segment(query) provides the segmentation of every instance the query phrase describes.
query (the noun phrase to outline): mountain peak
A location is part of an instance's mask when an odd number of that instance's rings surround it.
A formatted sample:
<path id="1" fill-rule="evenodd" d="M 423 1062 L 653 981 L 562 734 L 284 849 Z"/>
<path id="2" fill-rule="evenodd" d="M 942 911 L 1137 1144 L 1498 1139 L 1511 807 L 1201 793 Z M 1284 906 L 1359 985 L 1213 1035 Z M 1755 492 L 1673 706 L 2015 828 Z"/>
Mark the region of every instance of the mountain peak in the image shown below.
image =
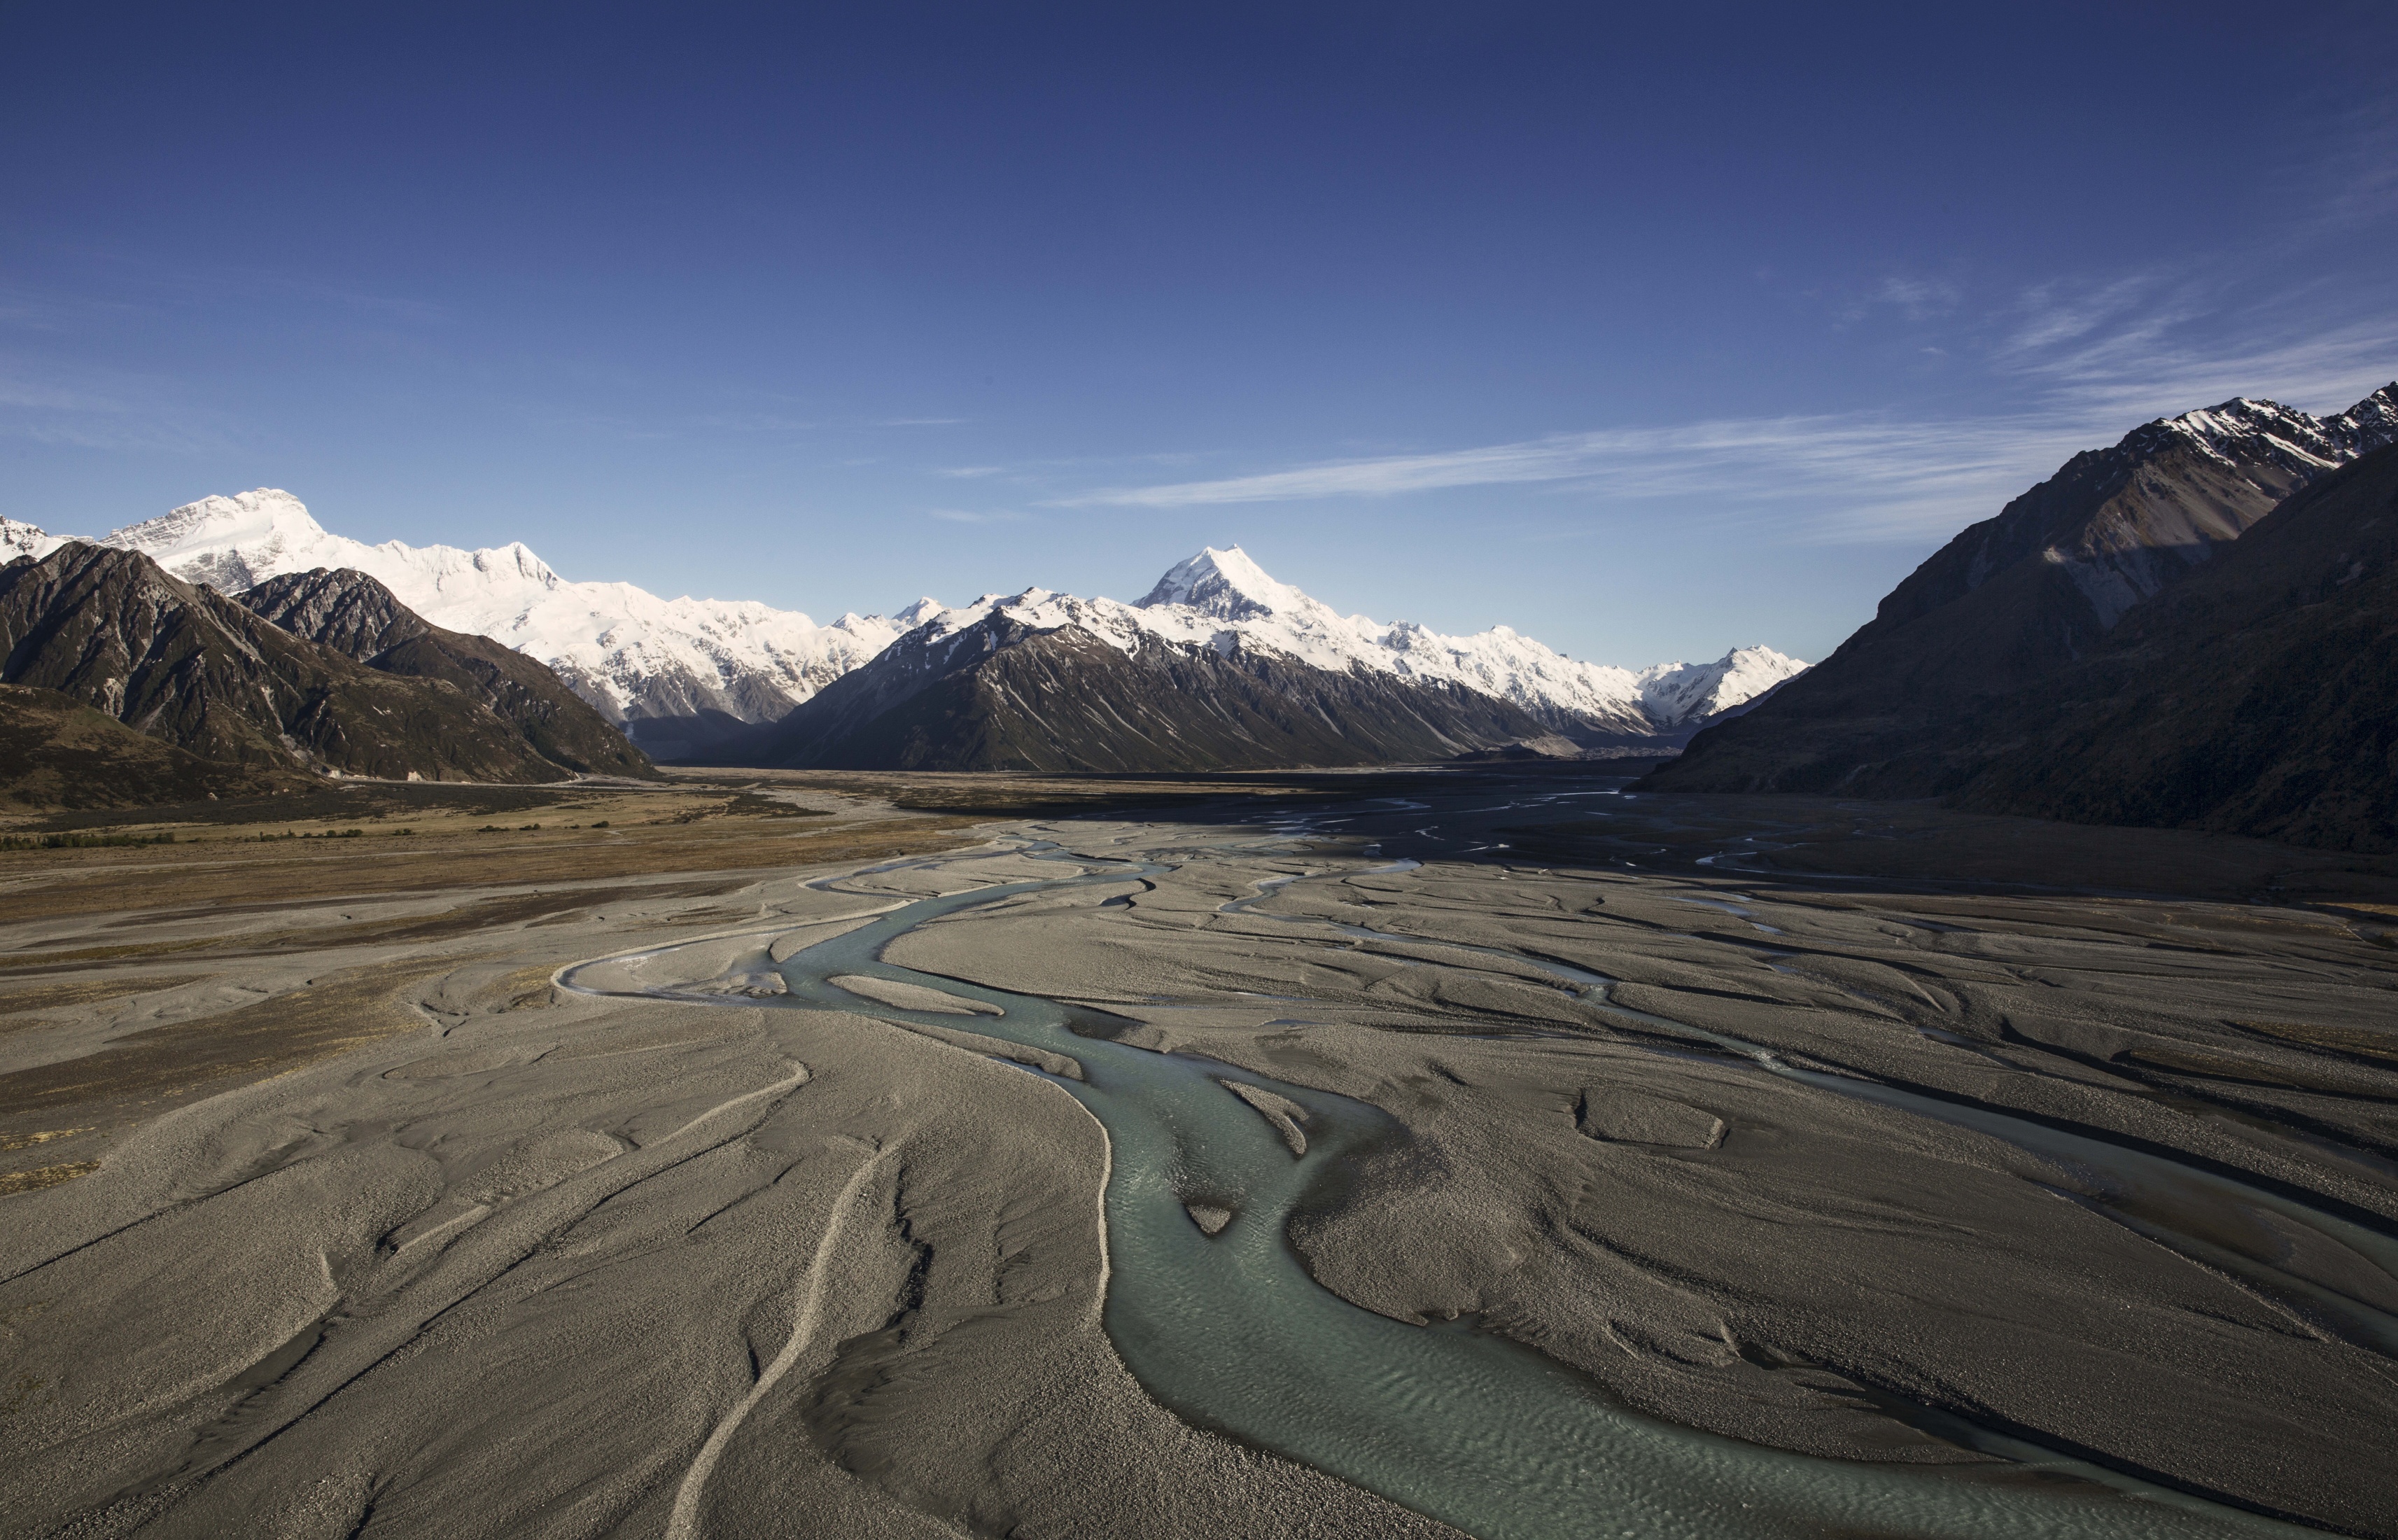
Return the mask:
<path id="1" fill-rule="evenodd" d="M 1274 580 L 1236 545 L 1223 550 L 1209 547 L 1170 569 L 1138 604 L 1142 608 L 1181 604 L 1229 620 L 1299 609 L 1311 602 L 1301 591 Z"/>
<path id="2" fill-rule="evenodd" d="M 62 537 L 53 536 L 34 524 L 0 517 L 0 562 L 24 556 L 40 559 L 66 542 Z"/>
<path id="3" fill-rule="evenodd" d="M 1706 664 L 1666 663 L 1643 670 L 1637 676 L 1643 705 L 1656 721 L 1668 725 L 1698 722 L 1760 697 L 1808 669 L 1809 665 L 1765 645 L 1732 648 L 1721 658 Z"/>
<path id="4" fill-rule="evenodd" d="M 2376 390 L 2325 424 L 2326 430 L 2362 453 L 2384 443 L 2398 440 L 2398 381 Z"/>
<path id="5" fill-rule="evenodd" d="M 2326 470 L 2398 439 L 2398 383 L 2373 392 L 2341 413 L 2321 418 L 2268 399 L 2238 398 L 2151 425 L 2181 435 L 2219 458 L 2278 458 L 2302 464 L 2310 474 Z"/>
<path id="6" fill-rule="evenodd" d="M 116 548 L 140 551 L 188 580 L 206 583 L 224 593 L 236 593 L 290 568 L 288 554 L 315 551 L 331 538 L 295 496 L 280 489 L 260 488 L 231 496 L 212 495 L 177 508 L 158 518 L 114 531 L 97 543 Z"/>
<path id="7" fill-rule="evenodd" d="M 295 495 L 279 489 L 260 488 L 230 496 L 211 495 L 176 508 L 164 516 L 112 532 L 101 543 L 153 551 L 169 542 L 184 544 L 202 538 L 217 544 L 234 540 L 246 545 L 273 536 L 319 538 L 327 534 Z"/>

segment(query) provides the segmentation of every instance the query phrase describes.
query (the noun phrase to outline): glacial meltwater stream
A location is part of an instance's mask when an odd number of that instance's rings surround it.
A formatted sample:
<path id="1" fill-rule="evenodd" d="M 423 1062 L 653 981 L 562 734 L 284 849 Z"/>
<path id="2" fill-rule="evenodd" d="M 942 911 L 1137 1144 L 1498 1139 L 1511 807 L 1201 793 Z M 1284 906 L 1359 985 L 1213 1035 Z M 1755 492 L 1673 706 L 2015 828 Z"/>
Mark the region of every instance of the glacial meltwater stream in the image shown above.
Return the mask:
<path id="1" fill-rule="evenodd" d="M 911 902 L 776 964 L 790 993 L 739 1005 L 835 1010 L 902 1023 L 972 1031 L 1079 1060 L 1087 1078 L 1052 1082 L 1082 1102 L 1106 1129 L 1113 1161 L 1104 1201 L 1110 1264 L 1104 1323 L 1123 1359 L 1150 1394 L 1183 1418 L 1341 1478 L 1486 1540 L 1578 1540 L 1594 1535 L 1682 1540 L 1839 1533 L 1999 1539 L 2296 1535 L 2306 1531 L 2081 1466 L 1999 1438 L 1978 1441 L 2032 1466 L 1905 1466 L 1808 1458 L 1655 1421 L 1623 1409 L 1588 1381 L 1532 1350 L 1469 1325 L 1414 1327 L 1352 1305 L 1314 1282 L 1284 1237 L 1288 1217 L 1320 1175 L 1396 1131 L 1378 1108 L 1194 1057 L 1147 1050 L 1073 1030 L 1103 1027 L 1096 1011 L 897 967 L 882 957 L 891 941 L 923 923 L 1031 891 L 1157 876 L 1168 867 L 1078 857 L 1036 844 L 990 853 L 1071 860 L 1084 871 L 1051 882 L 1008 882 Z M 1980 1108 L 1960 1107 L 1882 1084 L 1792 1070 L 1758 1048 L 1651 1017 L 1643 1025 L 1750 1056 L 1762 1072 L 1792 1075 L 1837 1095 L 1871 1097 L 2092 1167 L 2120 1186 L 2237 1187 L 2225 1179 Z M 896 1008 L 842 991 L 830 979 L 856 975 L 929 988 L 1004 1012 L 964 1020 Z M 1306 1153 L 1297 1159 L 1268 1119 L 1222 1087 L 1227 1080 L 1267 1089 L 1305 1108 Z M 2386 1242 L 2287 1200 L 2239 1187 L 2238 1196 L 2353 1245 Z M 1212 1236 L 1195 1224 L 1186 1203 L 1231 1209 L 1233 1218 Z M 1294 918 L 1289 922 L 1424 947 L 1427 940 Z M 1600 991 L 1606 979 L 1505 952 Z M 972 869 L 972 855 L 901 864 Z"/>

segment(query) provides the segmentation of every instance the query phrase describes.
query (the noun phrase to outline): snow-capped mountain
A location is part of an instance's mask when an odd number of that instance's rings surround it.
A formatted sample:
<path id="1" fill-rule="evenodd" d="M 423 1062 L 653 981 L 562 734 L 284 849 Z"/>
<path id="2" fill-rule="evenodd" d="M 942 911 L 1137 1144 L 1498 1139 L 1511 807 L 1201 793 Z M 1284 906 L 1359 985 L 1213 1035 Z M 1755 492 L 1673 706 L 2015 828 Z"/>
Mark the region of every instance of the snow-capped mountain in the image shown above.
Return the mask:
<path id="1" fill-rule="evenodd" d="M 846 615 L 829 626 L 761 603 L 656 596 L 626 582 L 567 582 L 520 543 L 471 551 L 446 546 L 370 545 L 325 531 L 290 493 L 263 488 L 230 497 L 211 496 L 102 537 L 101 544 L 144 552 L 178 576 L 236 594 L 267 579 L 318 568 L 351 568 L 373 576 L 426 620 L 449 629 L 492 638 L 545 662 L 651 752 L 668 757 L 739 725 L 779 718 L 833 679 L 864 662 L 922 617 L 911 611 L 895 618 Z M 16 524 L 5 536 L 13 549 L 26 549 L 14 534 L 33 527 Z"/>
<path id="2" fill-rule="evenodd" d="M 66 542 L 63 537 L 53 536 L 33 524 L 0 517 L 0 562 L 24 556 L 40 559 Z"/>
<path id="3" fill-rule="evenodd" d="M 1035 588 L 939 612 L 772 727 L 723 747 L 734 763 L 795 768 L 1149 772 L 1413 763 L 1489 755 L 1531 742 L 1650 749 L 1667 745 L 1803 667 L 1765 648 L 1745 649 L 1710 666 L 1664 665 L 1642 673 L 1573 662 L 1504 627 L 1462 639 L 1338 613 L 1298 588 L 1275 581 L 1237 548 L 1205 550 L 1172 569 L 1137 605 Z"/>
<path id="4" fill-rule="evenodd" d="M 1205 549 L 1173 568 L 1136 604 L 1031 589 L 1011 596 L 991 595 L 925 617 L 934 640 L 963 630 L 997 612 L 1037 630 L 1075 624 L 1130 654 L 1146 635 L 1179 643 L 1263 651 L 1336 673 L 1360 669 L 1413 682 L 1462 686 L 1516 704 L 1549 726 L 1589 736 L 1648 737 L 1738 706 L 1803 670 L 1807 665 L 1764 647 L 1739 649 L 1710 664 L 1664 663 L 1640 672 L 1568 658 L 1504 626 L 1464 637 L 1446 636 L 1411 622 L 1386 624 L 1360 615 L 1345 616 L 1292 586 L 1275 581 L 1239 547 Z"/>
<path id="5" fill-rule="evenodd" d="M 2321 418 L 2268 399 L 2241 398 L 2142 426 L 2112 449 L 2078 457 L 2060 471 L 2060 480 L 2103 474 L 2126 465 L 2164 467 L 2147 471 L 2081 525 L 2054 532 L 2041 555 L 2074 583 L 2104 629 L 2237 536 L 2291 493 L 2319 476 L 2398 439 L 2398 384 L 2370 394 L 2342 413 Z"/>
<path id="6" fill-rule="evenodd" d="M 1659 726 L 1675 727 L 1700 723 L 1755 701 L 1807 669 L 1810 665 L 1761 645 L 1736 649 L 1715 662 L 1696 665 L 1678 663 L 1660 664 L 1638 673 L 1643 709 Z"/>
<path id="7" fill-rule="evenodd" d="M 98 544 L 143 552 L 175 575 L 231 594 L 315 568 L 352 568 L 378 580 L 411 610 L 445 629 L 491 637 L 543 661 L 654 756 L 683 757 L 753 724 L 775 722 L 919 626 L 936 642 L 998 612 L 1037 630 L 1074 624 L 1129 654 L 1143 637 L 1272 655 L 1338 674 L 1359 670 L 1406 682 L 1469 689 L 1515 705 L 1546 726 L 1595 742 L 1650 739 L 1687 728 L 1769 690 L 1806 666 L 1766 648 L 1741 649 L 1710 665 L 1663 664 L 1640 672 L 1568 658 L 1504 626 L 1462 638 L 1339 613 L 1296 588 L 1275 581 L 1241 549 L 1206 549 L 1171 569 L 1138 604 L 1033 590 L 989 595 L 954 610 L 925 598 L 890 616 L 845 615 L 829 626 L 755 601 L 661 598 L 626 582 L 568 582 L 520 542 L 472 551 L 446 546 L 371 545 L 326 531 L 290 493 L 263 488 L 232 496 L 210 496 L 101 537 Z M 30 524 L 0 520 L 0 555 L 43 555 L 62 542 Z"/>
<path id="8" fill-rule="evenodd" d="M 1866 796 L 1954 796 L 1994 763 L 2016 763 L 2035 745 L 2044 790 L 2023 792 L 2012 809 L 2085 818 L 2099 805 L 2139 809 L 2144 822 L 2202 782 L 2224 797 L 2269 759 L 2240 760 L 2210 698 L 2150 681 L 2190 680 L 2279 643 L 2226 629 L 2209 659 L 2171 659 L 2115 634 L 2132 616 L 2176 614 L 2172 596 L 2222 563 L 2260 575 L 2278 570 L 2252 553 L 2251 534 L 2315 518 L 2312 487 L 2345 477 L 2345 468 L 2398 439 L 2398 381 L 2323 418 L 2268 400 L 2239 399 L 2138 426 L 2113 445 L 2079 453 L 1991 517 L 1965 528 L 1881 600 L 1875 616 L 1823 663 L 1754 709 L 1697 737 L 1689 753 L 1652 779 L 1659 790 L 1831 791 Z M 2329 781 L 2311 773 L 2257 782 L 2243 817 L 2323 797 Z M 2283 701 L 2256 719 L 2275 746 L 2299 743 L 2339 712 L 2295 713 Z M 2220 740 L 2173 770 L 2153 745 L 2187 741 L 2188 723 L 2203 722 Z M 2097 714 L 2074 730 L 2033 725 L 2053 702 L 2077 696 Z M 2087 785 L 2141 764 L 2138 797 L 2108 805 Z M 2325 669 L 2371 653 L 2291 620 L 2292 632 L 2313 635 Z M 2364 828 L 2360 813 L 2325 810 L 2319 827 Z M 2151 711 L 2158 725 L 2148 739 L 2119 727 Z M 2176 621 L 2173 634 L 2195 644 L 2206 628 Z M 2293 604 L 2301 590 L 2293 580 L 2281 592 Z M 2196 593 L 2228 592 L 2210 579 Z"/>

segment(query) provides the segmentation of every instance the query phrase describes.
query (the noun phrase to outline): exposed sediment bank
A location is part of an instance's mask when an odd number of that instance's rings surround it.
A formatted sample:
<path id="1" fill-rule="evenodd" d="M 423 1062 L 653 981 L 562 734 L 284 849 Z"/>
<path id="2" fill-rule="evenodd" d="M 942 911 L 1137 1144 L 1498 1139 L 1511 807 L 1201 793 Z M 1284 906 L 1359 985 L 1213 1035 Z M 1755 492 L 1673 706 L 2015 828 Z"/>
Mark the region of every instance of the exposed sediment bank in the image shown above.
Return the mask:
<path id="1" fill-rule="evenodd" d="M 1640 1534 L 1798 1533 L 1877 1522 L 1921 1534 L 2261 1533 L 2244 1509 L 2382 1534 L 2398 1502 L 2356 1430 L 2391 1425 L 2398 1129 L 2390 955 L 2366 919 L 2201 900 L 1804 884 L 1721 865 L 1664 873 L 1515 857 L 1558 804 L 1480 793 L 1220 820 L 990 827 L 955 856 L 629 885 L 604 902 L 411 939 L 384 939 L 404 906 L 336 912 L 385 931 L 245 955 L 237 974 L 279 1012 L 344 987 L 345 1032 L 274 1078 L 116 1108 L 96 1170 L 0 1200 L 0 1412 L 14 1448 L 0 1503 L 27 1531 L 203 1533 L 913 1533 L 932 1525 L 1079 1533 L 1408 1533 L 1542 1534 L 1540 1512 L 1379 1476 L 1391 1452 L 1435 1472 L 1473 1456 L 1527 1493 L 1551 1479 L 1503 1420 L 1554 1403 L 1613 1429 L 1611 1517 Z M 5 1043 L 25 1074 L 224 1016 L 225 938 L 292 928 L 273 914 L 120 925 L 146 952 Z M 1408 1408 L 1398 1446 L 1372 1428 L 1375 1405 Z M 98 944 L 53 923 L 49 954 Z M 82 1133 L 26 1152 L 63 1164 Z"/>

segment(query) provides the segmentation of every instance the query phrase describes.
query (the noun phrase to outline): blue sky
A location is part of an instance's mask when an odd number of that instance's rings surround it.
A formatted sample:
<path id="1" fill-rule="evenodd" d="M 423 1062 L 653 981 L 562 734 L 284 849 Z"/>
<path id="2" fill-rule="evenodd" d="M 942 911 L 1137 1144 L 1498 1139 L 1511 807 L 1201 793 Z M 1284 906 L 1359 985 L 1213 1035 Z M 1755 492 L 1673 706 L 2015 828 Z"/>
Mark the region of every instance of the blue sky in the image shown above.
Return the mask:
<path id="1" fill-rule="evenodd" d="M 342 534 L 475 546 L 522 538 L 564 573 L 836 614 L 1039 585 L 1130 598 L 1199 545 L 1241 543 L 1271 571 L 1343 608 L 1462 631 L 1506 622 L 1573 655 L 1635 665 L 1758 642 L 1820 658 L 1926 553 L 2063 460 L 2149 417 L 2249 393 L 2331 411 L 2398 374 L 2398 11 L 2385 5 L 1816 7 L 1194 6 L 0 7 L 0 514 L 93 534 L 213 492 L 283 486 Z"/>

